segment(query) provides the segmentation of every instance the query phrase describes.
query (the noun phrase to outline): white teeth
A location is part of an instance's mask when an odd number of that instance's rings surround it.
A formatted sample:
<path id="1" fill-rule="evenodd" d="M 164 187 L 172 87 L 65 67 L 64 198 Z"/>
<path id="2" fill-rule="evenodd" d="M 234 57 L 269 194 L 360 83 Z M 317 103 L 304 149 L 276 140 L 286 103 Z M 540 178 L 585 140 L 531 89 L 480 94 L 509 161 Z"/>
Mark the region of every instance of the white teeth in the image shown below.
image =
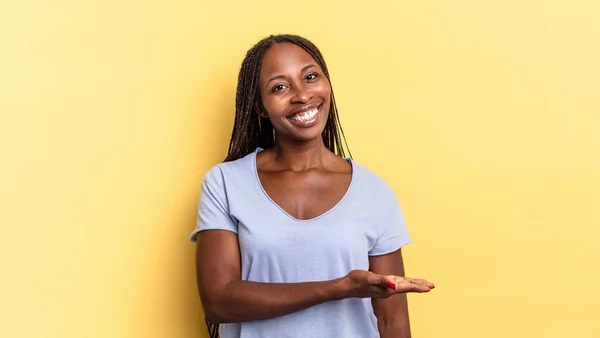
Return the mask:
<path id="1" fill-rule="evenodd" d="M 315 108 L 301 113 L 299 113 L 289 118 L 296 121 L 306 121 L 311 119 L 317 114 L 318 110 L 318 108 Z"/>

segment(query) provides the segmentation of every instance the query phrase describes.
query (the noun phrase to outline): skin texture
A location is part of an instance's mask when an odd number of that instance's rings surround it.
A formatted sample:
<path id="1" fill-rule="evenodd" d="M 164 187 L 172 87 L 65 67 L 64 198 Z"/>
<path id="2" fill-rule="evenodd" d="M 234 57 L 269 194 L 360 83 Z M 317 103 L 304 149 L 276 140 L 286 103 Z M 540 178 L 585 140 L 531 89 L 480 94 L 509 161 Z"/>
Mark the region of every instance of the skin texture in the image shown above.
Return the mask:
<path id="1" fill-rule="evenodd" d="M 270 119 L 276 134 L 276 146 L 257 154 L 257 167 L 261 184 L 272 200 L 294 218 L 303 220 L 315 218 L 329 210 L 343 197 L 350 183 L 352 172 L 351 164 L 332 153 L 324 146 L 321 134 L 325 126 L 330 104 L 331 87 L 328 80 L 312 57 L 300 47 L 290 43 L 279 43 L 267 50 L 263 58 L 260 75 L 260 101 L 256 103 L 256 110 L 261 117 Z M 354 270 L 344 277 L 335 280 L 304 283 L 262 283 L 243 281 L 240 276 L 241 267 L 238 237 L 232 232 L 217 230 L 202 231 L 197 237 L 197 271 L 198 287 L 206 315 L 214 323 L 239 322 L 270 318 L 290 313 L 328 301 L 353 297 L 372 298 L 381 337 L 410 337 L 406 292 L 428 292 L 434 285 L 422 279 L 405 278 L 401 251 L 370 258 L 370 271 Z M 316 120 L 307 125 L 295 123 L 289 118 L 296 113 L 310 109 L 320 107 Z"/>

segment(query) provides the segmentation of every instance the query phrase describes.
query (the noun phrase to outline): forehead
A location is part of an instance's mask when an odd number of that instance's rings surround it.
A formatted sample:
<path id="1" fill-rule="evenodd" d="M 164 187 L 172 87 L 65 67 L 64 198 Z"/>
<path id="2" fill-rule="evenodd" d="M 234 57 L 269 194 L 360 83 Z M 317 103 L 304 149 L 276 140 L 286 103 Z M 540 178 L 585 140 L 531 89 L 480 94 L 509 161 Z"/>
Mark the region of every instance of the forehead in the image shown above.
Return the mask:
<path id="1" fill-rule="evenodd" d="M 311 64 L 319 65 L 303 48 L 292 43 L 278 43 L 269 48 L 265 53 L 261 65 L 261 79 L 263 76 L 276 75 L 297 72 L 305 66 Z"/>

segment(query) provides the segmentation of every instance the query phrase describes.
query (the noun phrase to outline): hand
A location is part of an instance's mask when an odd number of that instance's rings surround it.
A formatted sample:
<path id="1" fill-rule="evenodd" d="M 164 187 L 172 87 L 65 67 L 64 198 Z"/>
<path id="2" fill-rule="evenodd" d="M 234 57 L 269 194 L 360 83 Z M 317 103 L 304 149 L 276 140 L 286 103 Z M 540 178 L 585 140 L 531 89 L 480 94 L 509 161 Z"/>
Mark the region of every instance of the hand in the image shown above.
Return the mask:
<path id="1" fill-rule="evenodd" d="M 389 275 L 385 276 L 376 274 L 369 271 L 361 270 L 354 270 L 349 273 L 343 279 L 349 289 L 349 297 L 366 298 L 386 298 L 394 294 L 400 293 L 417 292 L 417 293 L 428 292 L 435 287 L 433 284 L 423 279 L 418 279 Z"/>

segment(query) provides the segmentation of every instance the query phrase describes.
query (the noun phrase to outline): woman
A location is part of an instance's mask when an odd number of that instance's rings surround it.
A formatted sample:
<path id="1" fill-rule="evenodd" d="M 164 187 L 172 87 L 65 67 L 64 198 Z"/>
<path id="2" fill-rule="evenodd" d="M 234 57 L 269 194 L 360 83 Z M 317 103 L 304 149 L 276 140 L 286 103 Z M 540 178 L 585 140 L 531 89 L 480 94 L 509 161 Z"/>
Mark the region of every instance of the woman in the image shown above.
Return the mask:
<path id="1" fill-rule="evenodd" d="M 199 292 L 213 338 L 220 322 L 220 338 L 297 337 L 357 338 L 374 337 L 410 337 L 406 292 L 427 292 L 435 286 L 425 280 L 405 278 L 401 250 L 410 240 L 397 199 L 385 182 L 362 166 L 345 156 L 341 141 L 343 136 L 326 65 L 318 49 L 304 38 L 290 35 L 279 35 L 265 38 L 248 51 L 239 75 L 236 100 L 236 117 L 227 158 L 208 172 L 203 179 L 197 227 L 190 238 L 197 243 L 197 275 Z"/>

